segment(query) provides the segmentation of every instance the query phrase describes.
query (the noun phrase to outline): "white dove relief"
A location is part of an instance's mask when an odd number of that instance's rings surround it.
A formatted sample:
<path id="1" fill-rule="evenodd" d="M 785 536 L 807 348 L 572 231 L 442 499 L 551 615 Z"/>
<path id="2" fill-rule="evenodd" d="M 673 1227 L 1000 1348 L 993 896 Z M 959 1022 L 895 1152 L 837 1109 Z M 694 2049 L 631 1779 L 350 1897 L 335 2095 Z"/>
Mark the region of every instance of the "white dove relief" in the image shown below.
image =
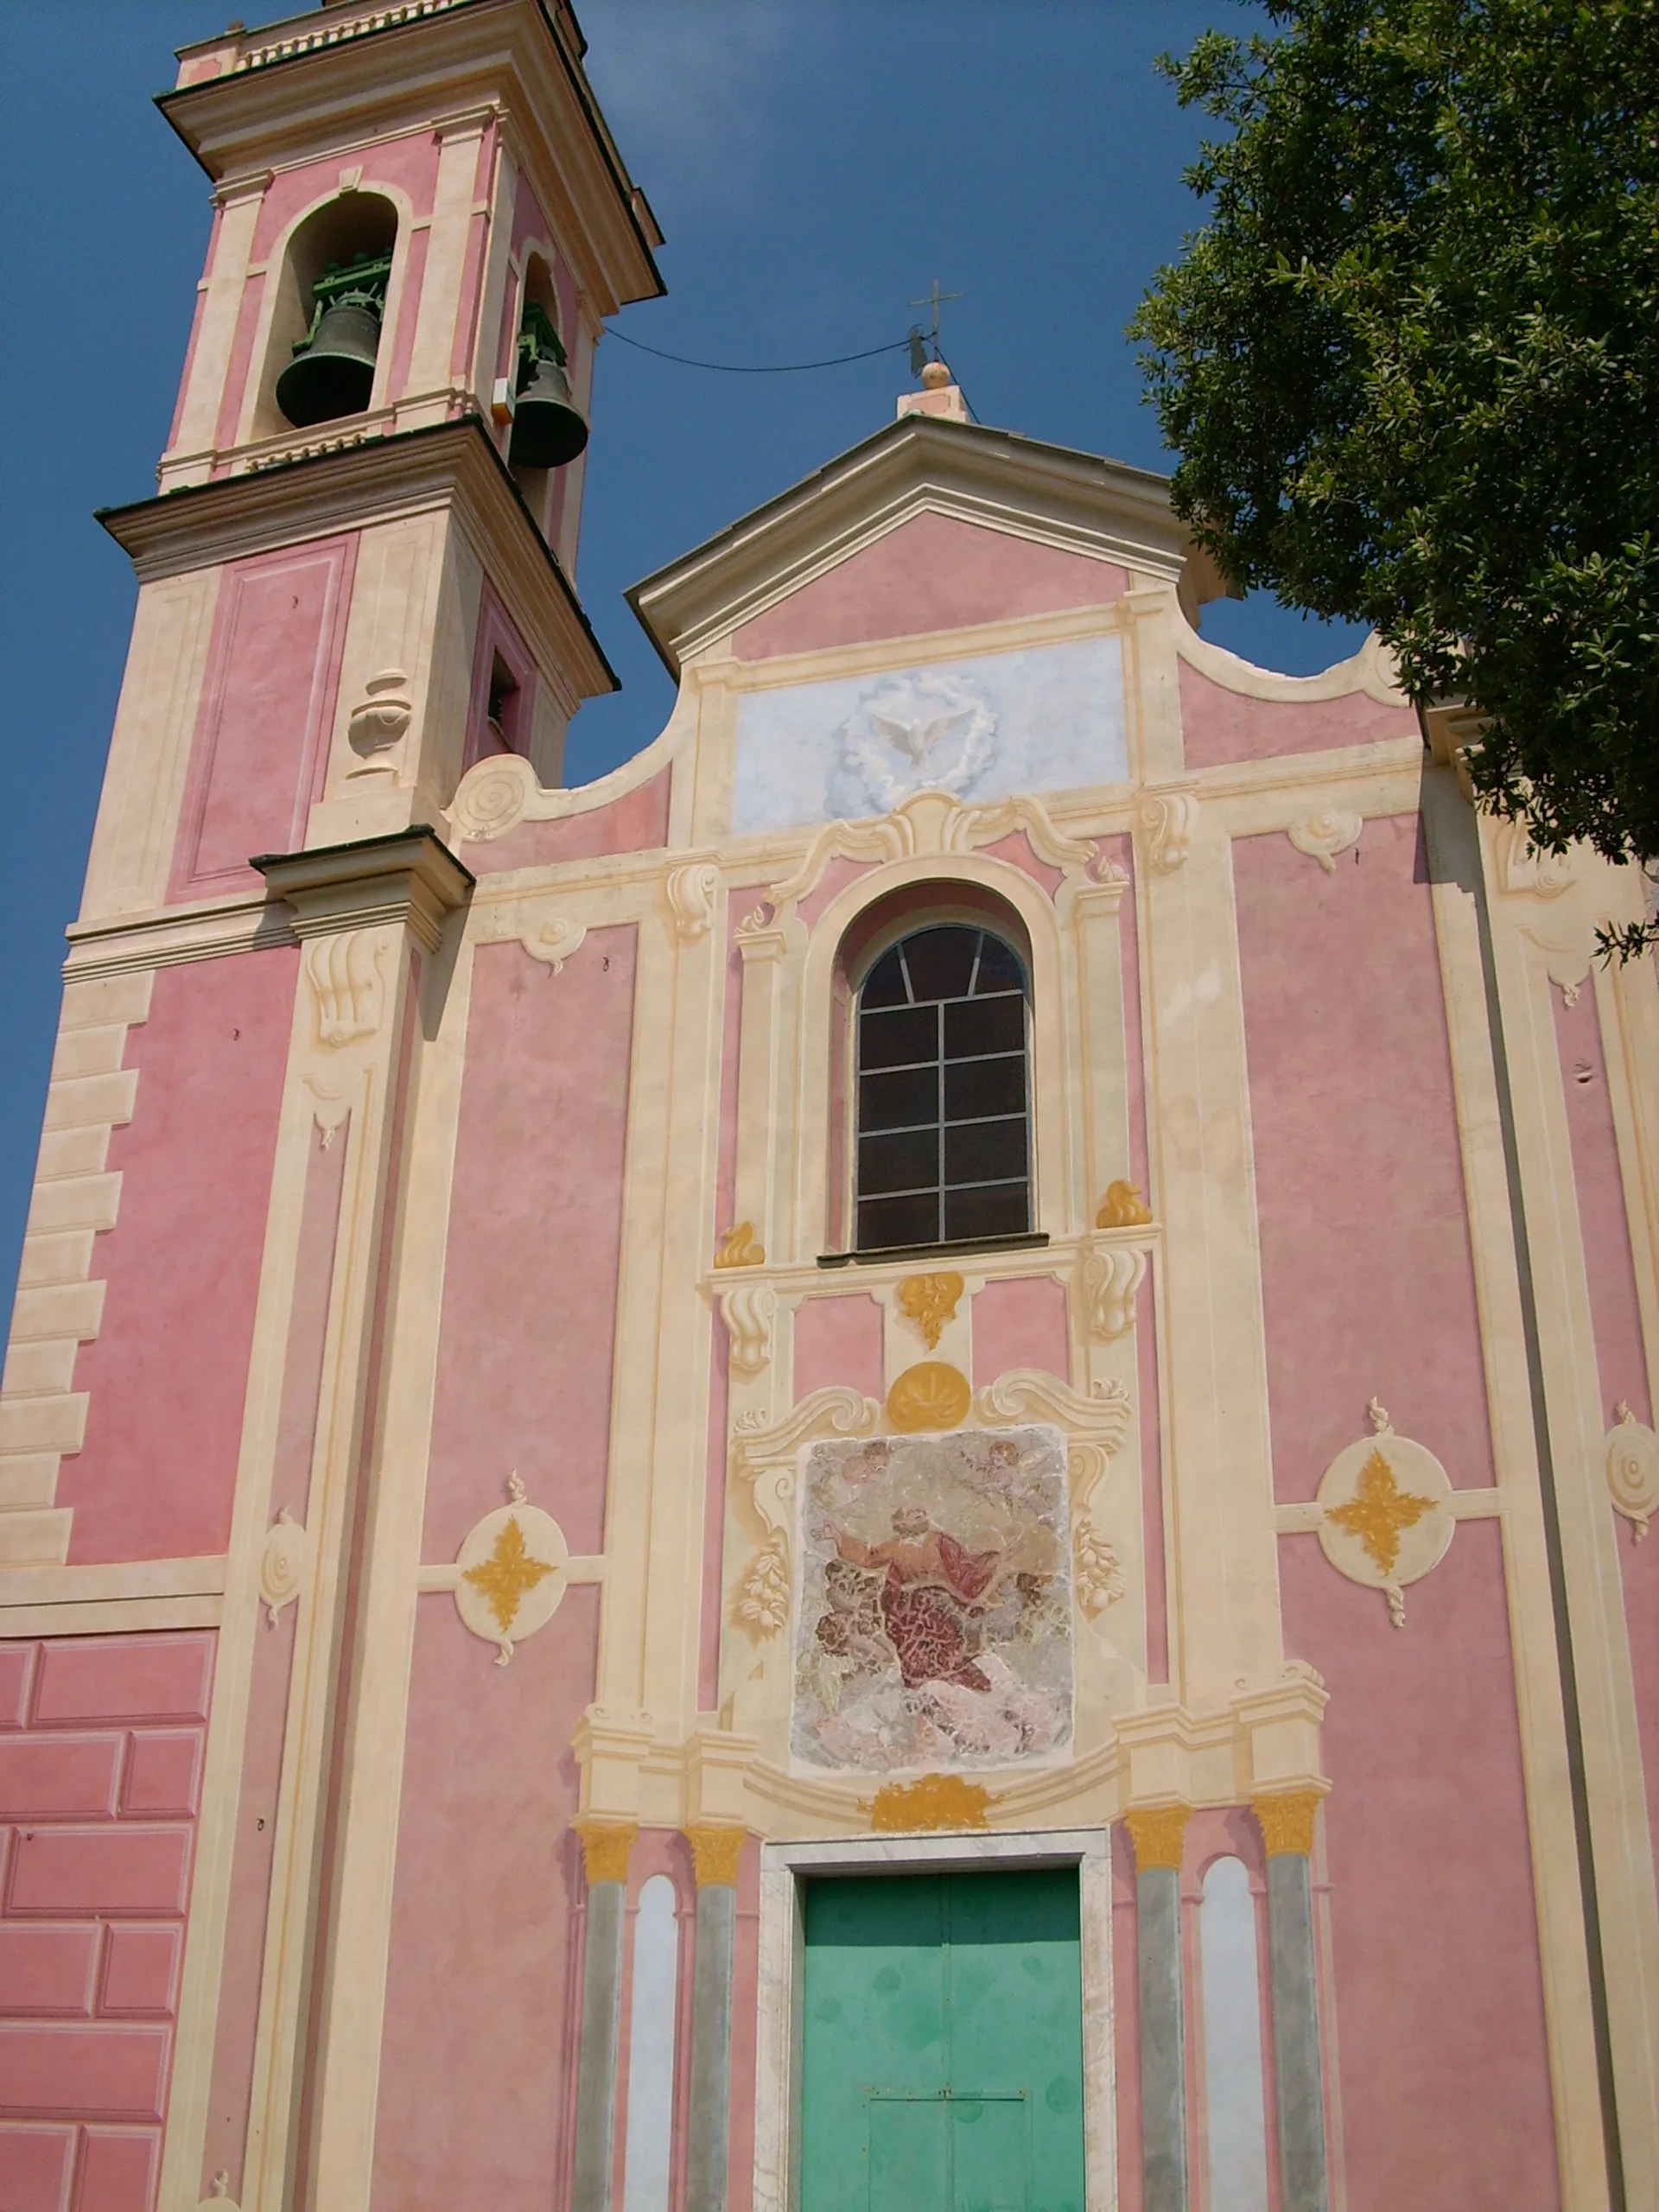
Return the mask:
<path id="1" fill-rule="evenodd" d="M 962 795 L 969 791 L 996 759 L 997 715 L 980 681 L 963 672 L 937 670 L 899 673 L 885 677 L 859 703 L 837 733 L 838 744 L 825 795 L 830 811 L 845 817 L 885 812 L 917 791 L 929 786 Z"/>
<path id="2" fill-rule="evenodd" d="M 970 715 L 968 709 L 922 720 L 904 721 L 871 709 L 869 719 L 876 732 L 913 762 L 920 766 L 942 739 L 967 722 Z"/>

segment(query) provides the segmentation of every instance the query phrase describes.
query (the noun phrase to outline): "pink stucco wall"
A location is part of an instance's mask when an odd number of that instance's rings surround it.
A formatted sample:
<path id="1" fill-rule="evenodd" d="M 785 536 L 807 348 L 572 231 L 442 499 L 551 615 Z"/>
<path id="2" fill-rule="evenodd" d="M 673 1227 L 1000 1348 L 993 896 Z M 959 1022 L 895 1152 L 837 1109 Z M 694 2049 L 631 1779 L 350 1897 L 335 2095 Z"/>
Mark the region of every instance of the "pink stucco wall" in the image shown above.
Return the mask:
<path id="1" fill-rule="evenodd" d="M 259 877 L 246 865 L 252 856 L 303 846 L 309 805 L 321 796 L 358 542 L 353 536 L 320 541 L 233 564 L 222 577 L 172 872 L 171 898 L 200 897 L 259 886 Z"/>
<path id="2" fill-rule="evenodd" d="M 916 634 L 1058 610 L 1109 604 L 1128 590 L 1128 576 L 1121 568 L 930 512 L 918 514 L 734 632 L 733 648 L 741 659 L 753 660 L 886 637 Z"/>
<path id="3" fill-rule="evenodd" d="M 577 1917 L 585 1895 L 579 1840 L 568 1824 L 577 1806 L 577 1771 L 569 1738 L 593 1694 L 598 1592 L 576 1586 L 546 1627 L 517 1648 L 510 1668 L 496 1668 L 490 1645 L 467 1634 L 446 1593 L 420 1599 L 414 1648 L 371 2202 L 376 2212 L 453 2212 L 459 2205 L 487 2204 L 493 2212 L 541 2212 L 561 2201 L 569 2150 L 566 2111 L 575 2069 Z"/>
<path id="4" fill-rule="evenodd" d="M 973 1379 L 976 1387 L 985 1386 L 1012 1368 L 1034 1368 L 1070 1381 L 1070 1355 L 1065 1293 L 1062 1285 L 1051 1275 L 988 1282 L 974 1299 L 972 1307 Z"/>
<path id="5" fill-rule="evenodd" d="M 158 2175 L 215 1640 L 210 1631 L 0 1643 L 0 2202 L 10 2212 L 152 2212 Z"/>
<path id="6" fill-rule="evenodd" d="M 1233 691 L 1182 660 L 1178 672 L 1185 765 L 1192 769 L 1338 748 L 1417 734 L 1415 715 L 1409 708 L 1387 705 L 1358 690 L 1324 701 L 1267 701 Z"/>
<path id="7" fill-rule="evenodd" d="M 593 931 L 557 975 L 513 942 L 480 947 L 475 958 L 444 1286 L 442 1328 L 427 1493 L 426 1558 L 450 1560 L 472 1523 L 505 1500 L 508 1474 L 520 1473 L 532 1501 L 556 1516 L 575 1553 L 602 1551 L 637 934 L 632 925 Z"/>
<path id="8" fill-rule="evenodd" d="M 1328 874 L 1279 834 L 1238 840 L 1233 849 L 1260 1233 L 1275 1489 L 1280 1500 L 1310 1499 L 1335 1452 L 1365 1433 L 1365 1406 L 1375 1394 L 1397 1429 L 1433 1450 L 1457 1486 L 1484 1487 L 1494 1479 L 1459 1147 L 1431 899 L 1416 816 L 1368 820 L 1358 844 Z"/>
<path id="9" fill-rule="evenodd" d="M 1321 1744 L 1334 1789 L 1323 1808 L 1349 2212 L 1554 2212 L 1559 2199 L 1541 1984 L 1500 1529 L 1494 1522 L 1461 1523 L 1443 1563 L 1407 1593 L 1408 1626 L 1395 1630 L 1380 1593 L 1350 1584 L 1330 1567 L 1312 1535 L 1281 1541 L 1280 1566 L 1287 1652 L 1316 1666 L 1330 1694 Z"/>
<path id="10" fill-rule="evenodd" d="M 227 1542 L 298 957 L 296 949 L 275 949 L 158 970 L 148 1021 L 130 1032 L 126 1062 L 140 1070 L 133 1121 L 111 1134 L 108 1165 L 123 1175 L 118 1223 L 95 1241 L 91 1274 L 108 1281 L 100 1336 L 79 1350 L 74 1387 L 90 1394 L 83 1450 L 61 1463 L 57 1502 L 75 1508 L 71 1559 L 76 1562 L 217 1554 Z"/>
<path id="11" fill-rule="evenodd" d="M 611 854 L 654 849 L 666 843 L 671 771 L 667 769 L 607 804 L 555 820 L 526 821 L 499 839 L 486 844 L 467 843 L 461 849 L 464 862 L 480 876 Z"/>
<path id="12" fill-rule="evenodd" d="M 837 1385 L 850 1387 L 879 1400 L 886 1395 L 883 1371 L 883 1328 L 881 1309 L 868 1294 L 849 1290 L 846 1293 L 805 1300 L 795 1315 L 793 1365 L 795 1398 L 798 1402 L 816 1389 Z"/>

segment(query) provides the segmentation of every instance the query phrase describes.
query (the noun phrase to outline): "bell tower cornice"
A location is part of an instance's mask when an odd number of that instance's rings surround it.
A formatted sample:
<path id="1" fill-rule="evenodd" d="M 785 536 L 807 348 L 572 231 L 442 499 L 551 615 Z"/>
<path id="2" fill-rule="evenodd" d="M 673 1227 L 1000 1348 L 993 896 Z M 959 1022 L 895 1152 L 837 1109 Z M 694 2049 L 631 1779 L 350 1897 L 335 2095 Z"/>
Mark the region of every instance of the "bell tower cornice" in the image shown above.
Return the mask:
<path id="1" fill-rule="evenodd" d="M 262 554 L 281 546 L 441 511 L 454 512 L 483 560 L 542 668 L 569 684 L 569 712 L 583 698 L 616 690 L 620 685 L 563 567 L 528 514 L 521 493 L 479 420 L 470 417 L 291 461 L 99 512 L 98 518 L 130 557 L 141 584 Z"/>

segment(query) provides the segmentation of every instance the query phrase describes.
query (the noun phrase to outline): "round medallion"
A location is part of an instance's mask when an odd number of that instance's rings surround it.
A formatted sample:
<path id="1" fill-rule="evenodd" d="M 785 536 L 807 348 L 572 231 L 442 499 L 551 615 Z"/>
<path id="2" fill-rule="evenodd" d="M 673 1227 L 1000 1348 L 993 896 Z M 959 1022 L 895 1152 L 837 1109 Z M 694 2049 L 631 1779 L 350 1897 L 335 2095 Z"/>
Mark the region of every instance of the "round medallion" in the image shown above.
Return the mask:
<path id="1" fill-rule="evenodd" d="M 474 1634 L 508 1648 L 543 1627 L 559 1605 L 567 1586 L 563 1570 L 569 1557 L 568 1545 L 557 1523 L 544 1511 L 518 1500 L 485 1516 L 468 1533 L 456 1558 L 460 1573 L 454 1593 L 463 1624 Z"/>
<path id="2" fill-rule="evenodd" d="M 1351 1580 L 1374 1588 L 1399 1590 L 1430 1572 L 1445 1555 L 1455 1526 L 1448 1508 L 1452 1489 L 1442 1464 L 1424 1446 L 1389 1429 L 1347 1447 L 1332 1462 L 1319 1485 L 1319 1541 L 1330 1563 Z"/>
<path id="3" fill-rule="evenodd" d="M 910 1366 L 895 1379 L 887 1395 L 886 1410 L 893 1428 L 903 1433 L 949 1430 L 958 1427 L 966 1417 L 971 1403 L 971 1388 L 966 1377 L 955 1367 L 944 1362 L 925 1361 Z"/>

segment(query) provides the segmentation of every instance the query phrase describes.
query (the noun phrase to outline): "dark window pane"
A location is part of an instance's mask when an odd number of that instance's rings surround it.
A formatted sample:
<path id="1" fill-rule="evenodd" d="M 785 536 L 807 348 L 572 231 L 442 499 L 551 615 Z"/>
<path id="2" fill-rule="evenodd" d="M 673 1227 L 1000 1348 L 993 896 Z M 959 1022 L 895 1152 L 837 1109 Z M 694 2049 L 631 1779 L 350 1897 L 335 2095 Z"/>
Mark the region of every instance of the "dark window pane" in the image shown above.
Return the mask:
<path id="1" fill-rule="evenodd" d="M 965 1241 L 997 1236 L 1022 1234 L 1029 1230 L 1027 1185 L 1023 1182 L 1013 1185 L 947 1192 L 944 1204 L 945 1240 Z"/>
<path id="2" fill-rule="evenodd" d="M 938 1201 L 933 1194 L 860 1202 L 858 1208 L 858 1249 L 866 1250 L 892 1246 L 932 1243 L 939 1241 Z"/>
<path id="3" fill-rule="evenodd" d="M 1025 978 L 1019 961 L 1010 948 L 988 932 L 983 935 L 975 988 L 975 995 L 984 995 L 993 992 L 1011 989 L 1024 990 Z"/>
<path id="4" fill-rule="evenodd" d="M 1011 1055 L 1003 1058 L 947 1063 L 944 1072 L 944 1100 L 946 1118 L 954 1122 L 1025 1110 L 1027 1103 L 1025 1056 Z"/>
<path id="5" fill-rule="evenodd" d="M 938 1118 L 938 1074 L 936 1064 L 887 1073 L 867 1073 L 859 1079 L 859 1125 L 861 1130 L 878 1130 L 936 1122 Z M 1023 1107 L 1023 1095 L 1016 1103 Z"/>
<path id="6" fill-rule="evenodd" d="M 938 1014 L 932 1007 L 888 1011 L 871 1010 L 861 1014 L 860 1025 L 860 1067 L 888 1067 L 905 1063 L 935 1059 L 938 1053 Z"/>
<path id="7" fill-rule="evenodd" d="M 860 996 L 862 1004 L 874 1007 L 886 1007 L 906 1003 L 905 981 L 899 957 L 899 948 L 895 945 L 881 957 L 872 969 L 861 988 Z"/>
<path id="8" fill-rule="evenodd" d="M 945 1134 L 945 1181 L 950 1184 L 989 1181 L 1025 1175 L 1027 1164 L 1025 1118 L 1021 1116 L 947 1128 Z"/>
<path id="9" fill-rule="evenodd" d="M 904 940 L 902 949 L 910 976 L 912 995 L 917 1001 L 957 998 L 967 995 L 979 931 L 954 925 L 921 931 Z"/>
<path id="10" fill-rule="evenodd" d="M 1013 1051 L 1022 1051 L 1025 1044 L 1025 1004 L 1021 996 L 1010 995 L 986 1000 L 976 999 L 949 1005 L 944 1009 L 945 1057 L 951 1059 Z"/>
<path id="11" fill-rule="evenodd" d="M 930 1129 L 902 1135 L 861 1135 L 859 1147 L 858 1187 L 861 1198 L 936 1185 L 938 1180 L 938 1137 L 936 1130 Z"/>

